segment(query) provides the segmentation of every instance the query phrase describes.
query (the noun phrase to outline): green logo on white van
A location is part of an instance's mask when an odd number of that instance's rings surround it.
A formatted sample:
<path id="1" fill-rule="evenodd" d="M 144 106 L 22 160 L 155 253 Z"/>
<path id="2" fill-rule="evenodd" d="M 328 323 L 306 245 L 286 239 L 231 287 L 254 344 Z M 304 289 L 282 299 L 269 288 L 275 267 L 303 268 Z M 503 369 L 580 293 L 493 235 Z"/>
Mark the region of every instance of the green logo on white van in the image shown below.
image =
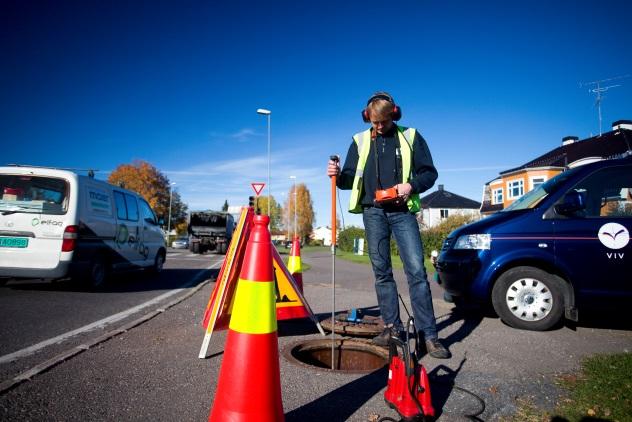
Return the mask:
<path id="1" fill-rule="evenodd" d="M 41 221 L 37 218 L 33 218 L 32 221 L 32 226 L 37 226 L 40 222 Z"/>

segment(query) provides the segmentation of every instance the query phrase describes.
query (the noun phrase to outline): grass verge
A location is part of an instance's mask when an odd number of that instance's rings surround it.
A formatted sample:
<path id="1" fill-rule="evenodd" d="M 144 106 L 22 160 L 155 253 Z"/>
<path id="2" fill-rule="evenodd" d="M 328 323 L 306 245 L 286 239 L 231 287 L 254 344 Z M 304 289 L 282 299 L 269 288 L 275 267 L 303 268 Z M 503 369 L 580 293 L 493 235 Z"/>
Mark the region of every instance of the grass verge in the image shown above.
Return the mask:
<path id="1" fill-rule="evenodd" d="M 600 421 L 632 421 L 632 353 L 620 353 L 622 354 L 597 355 L 587 358 L 583 361 L 579 375 L 564 375 L 558 378 L 557 382 L 566 392 L 553 412 L 546 412 L 538 409 L 530 402 L 520 402 L 518 411 L 510 421 L 530 422 L 551 421 L 561 422 Z"/>

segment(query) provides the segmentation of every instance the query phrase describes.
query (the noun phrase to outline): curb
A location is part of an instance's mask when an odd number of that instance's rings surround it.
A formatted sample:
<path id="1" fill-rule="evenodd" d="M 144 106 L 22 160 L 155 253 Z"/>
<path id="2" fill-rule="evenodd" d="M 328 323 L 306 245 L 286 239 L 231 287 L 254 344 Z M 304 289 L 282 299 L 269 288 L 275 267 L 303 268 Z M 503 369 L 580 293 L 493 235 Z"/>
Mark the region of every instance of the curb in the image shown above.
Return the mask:
<path id="1" fill-rule="evenodd" d="M 110 331 L 85 343 L 62 352 L 50 359 L 34 366 L 20 373 L 14 377 L 0 383 L 0 394 L 3 394 L 35 376 L 44 372 L 59 364 L 72 358 L 92 348 L 132 329 L 146 322 L 163 313 L 167 310 L 195 294 L 203 287 L 215 280 L 213 279 L 206 279 L 188 292 L 180 297 L 171 301 L 164 306 L 146 314 L 126 324 L 121 327 Z"/>

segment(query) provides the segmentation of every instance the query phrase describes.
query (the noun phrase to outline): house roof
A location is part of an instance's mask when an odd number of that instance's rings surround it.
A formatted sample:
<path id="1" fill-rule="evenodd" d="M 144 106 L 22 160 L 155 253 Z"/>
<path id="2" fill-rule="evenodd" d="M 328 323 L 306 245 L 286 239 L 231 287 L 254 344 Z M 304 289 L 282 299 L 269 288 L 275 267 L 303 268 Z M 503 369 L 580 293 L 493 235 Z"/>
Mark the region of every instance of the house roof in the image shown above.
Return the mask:
<path id="1" fill-rule="evenodd" d="M 439 185 L 439 189 L 421 198 L 421 207 L 425 209 L 434 208 L 468 209 L 480 209 L 481 204 L 478 202 L 450 192 L 443 189 L 443 185 Z"/>
<path id="2" fill-rule="evenodd" d="M 500 172 L 501 175 L 525 169 L 537 167 L 565 167 L 581 159 L 594 157 L 603 158 L 608 158 L 615 157 L 631 149 L 632 147 L 632 130 L 622 128 L 596 136 L 564 145 L 558 147 L 518 167 Z M 565 140 L 572 138 L 568 137 Z"/>

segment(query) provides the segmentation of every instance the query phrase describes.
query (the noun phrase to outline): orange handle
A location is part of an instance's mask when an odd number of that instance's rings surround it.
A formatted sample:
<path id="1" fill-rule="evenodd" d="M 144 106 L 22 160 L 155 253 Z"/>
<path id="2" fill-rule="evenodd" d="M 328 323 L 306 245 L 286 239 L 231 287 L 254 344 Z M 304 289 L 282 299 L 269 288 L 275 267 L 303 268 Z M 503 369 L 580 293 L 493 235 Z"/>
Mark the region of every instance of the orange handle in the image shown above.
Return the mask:
<path id="1" fill-rule="evenodd" d="M 331 240 L 331 244 L 334 248 L 336 245 L 337 239 L 336 232 L 337 234 L 336 225 L 336 190 L 337 176 L 331 176 L 331 198 L 332 202 L 331 215 L 331 226 L 332 230 Z M 329 157 L 333 161 L 337 163 L 339 159 L 338 160 L 338 156 L 333 155 Z"/>
<path id="2" fill-rule="evenodd" d="M 333 176 L 331 179 L 332 201 L 331 225 L 332 227 L 332 241 L 331 239 L 332 246 L 336 246 L 336 188 L 336 181 L 337 177 Z"/>

